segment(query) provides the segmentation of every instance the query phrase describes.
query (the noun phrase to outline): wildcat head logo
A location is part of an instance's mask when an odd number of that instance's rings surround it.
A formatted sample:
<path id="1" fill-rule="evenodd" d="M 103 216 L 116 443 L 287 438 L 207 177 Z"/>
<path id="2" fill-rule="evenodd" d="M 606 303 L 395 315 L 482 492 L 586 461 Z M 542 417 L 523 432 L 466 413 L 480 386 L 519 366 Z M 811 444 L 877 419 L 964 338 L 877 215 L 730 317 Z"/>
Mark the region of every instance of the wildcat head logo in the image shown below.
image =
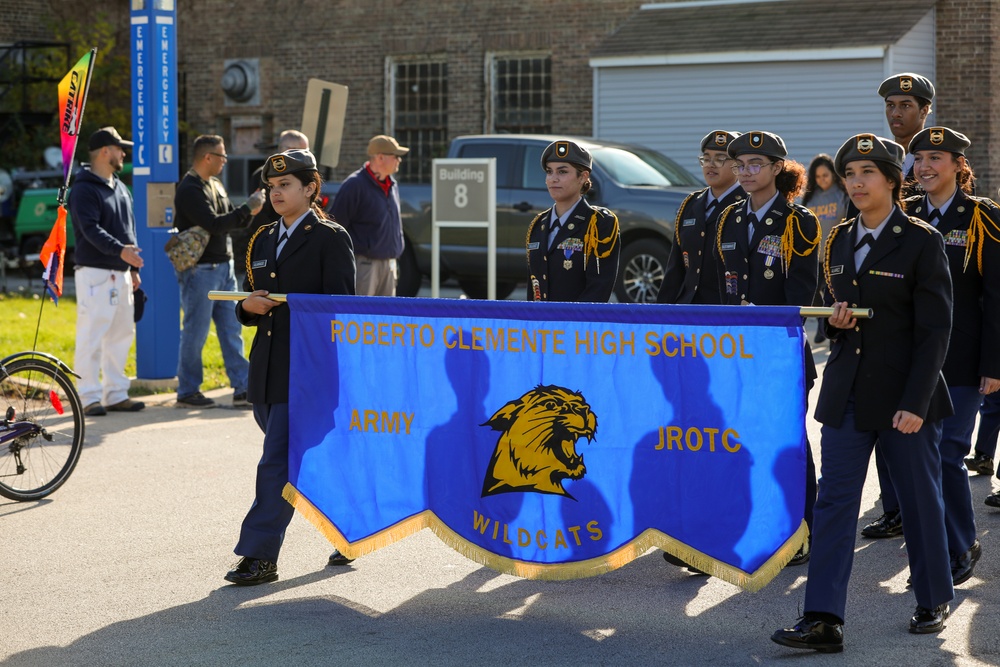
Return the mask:
<path id="1" fill-rule="evenodd" d="M 540 385 L 518 399 L 508 402 L 484 424 L 501 433 L 484 479 L 482 497 L 516 491 L 555 494 L 574 498 L 561 487 L 565 479 L 582 479 L 586 473 L 583 457 L 576 452 L 575 445 L 579 438 L 584 437 L 590 442 L 595 437 L 597 424 L 596 418 L 582 394 L 551 385 Z"/>

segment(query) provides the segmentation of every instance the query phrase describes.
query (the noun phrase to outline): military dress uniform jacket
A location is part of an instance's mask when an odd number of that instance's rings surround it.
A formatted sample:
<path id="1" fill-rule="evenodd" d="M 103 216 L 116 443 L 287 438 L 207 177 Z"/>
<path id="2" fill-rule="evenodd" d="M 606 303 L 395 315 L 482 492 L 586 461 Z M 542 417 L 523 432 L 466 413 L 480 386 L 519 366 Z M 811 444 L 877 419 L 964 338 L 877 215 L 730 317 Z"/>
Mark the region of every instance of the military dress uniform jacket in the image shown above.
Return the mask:
<path id="1" fill-rule="evenodd" d="M 820 225 L 815 215 L 806 207 L 786 201 L 780 196 L 754 227 L 754 239 L 749 242 L 746 203 L 730 206 L 721 214 L 718 225 L 716 249 L 720 258 L 723 303 L 733 305 L 747 304 L 812 306 L 818 280 L 818 254 L 816 249 L 820 240 Z"/>
<path id="2" fill-rule="evenodd" d="M 950 205 L 935 227 L 943 236 L 953 284 L 953 319 L 950 342 L 943 372 L 949 386 L 978 386 L 982 377 L 1000 378 L 1000 226 L 1000 208 L 990 199 L 969 196 L 959 189 Z M 909 214 L 925 219 L 930 215 L 923 195 L 905 200 L 904 204 Z"/>
<path id="3" fill-rule="evenodd" d="M 582 198 L 556 235 L 550 252 L 548 241 L 552 208 L 543 211 L 531 222 L 527 235 L 528 301 L 606 302 L 610 299 L 618 274 L 620 251 L 620 235 L 617 217 L 609 209 L 591 206 Z"/>
<path id="4" fill-rule="evenodd" d="M 856 429 L 866 431 L 892 428 L 892 415 L 903 409 L 931 422 L 952 415 L 952 404 L 941 369 L 947 353 L 952 314 L 951 279 L 942 236 L 933 227 L 896 209 L 869 251 L 859 270 L 855 272 L 856 217 L 833 228 L 828 239 L 823 270 L 826 283 L 826 306 L 845 301 L 852 307 L 873 308 L 874 318 L 859 320 L 854 330 L 826 327 L 831 346 L 815 414 L 816 420 L 836 428 L 841 426 L 848 400 L 853 394 Z"/>
<path id="5" fill-rule="evenodd" d="M 718 202 L 711 215 L 706 220 L 705 213 L 706 203 L 712 199 L 710 187 L 689 195 L 679 207 L 675 222 L 675 240 L 669 256 L 665 273 L 657 298 L 657 303 L 684 304 L 709 304 L 718 305 L 724 303 L 717 254 L 714 247 L 717 234 L 717 222 L 722 212 L 730 206 L 742 204 L 747 196 L 741 187 L 737 187 Z"/>
<path id="6" fill-rule="evenodd" d="M 252 239 L 247 252 L 247 276 L 244 280 L 243 289 L 249 291 L 264 289 L 272 293 L 299 294 L 355 295 L 355 262 L 351 240 L 346 230 L 336 222 L 320 221 L 311 210 L 287 240 L 280 256 L 275 258 L 281 220 L 261 227 Z M 288 403 L 290 365 L 290 315 L 287 303 L 276 306 L 264 315 L 252 314 L 242 310 L 242 301 L 236 305 L 236 316 L 243 325 L 257 327 L 249 357 L 248 400 L 252 403 Z"/>

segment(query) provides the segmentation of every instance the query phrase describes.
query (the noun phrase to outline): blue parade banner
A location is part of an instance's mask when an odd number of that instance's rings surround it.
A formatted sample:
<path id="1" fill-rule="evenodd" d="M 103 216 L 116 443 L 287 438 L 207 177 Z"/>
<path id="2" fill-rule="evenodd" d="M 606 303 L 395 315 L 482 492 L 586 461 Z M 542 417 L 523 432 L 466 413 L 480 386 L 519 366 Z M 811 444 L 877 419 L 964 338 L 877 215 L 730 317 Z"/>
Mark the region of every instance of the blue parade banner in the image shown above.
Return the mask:
<path id="1" fill-rule="evenodd" d="M 500 571 L 532 578 L 565 579 L 610 572 L 657 546 L 708 572 L 751 591 L 762 588 L 789 560 L 807 537 L 804 521 L 806 400 L 801 319 L 797 307 L 697 307 L 471 301 L 288 295 L 292 318 L 289 479 L 284 496 L 350 558 L 363 555 L 427 527 L 462 554 Z"/>

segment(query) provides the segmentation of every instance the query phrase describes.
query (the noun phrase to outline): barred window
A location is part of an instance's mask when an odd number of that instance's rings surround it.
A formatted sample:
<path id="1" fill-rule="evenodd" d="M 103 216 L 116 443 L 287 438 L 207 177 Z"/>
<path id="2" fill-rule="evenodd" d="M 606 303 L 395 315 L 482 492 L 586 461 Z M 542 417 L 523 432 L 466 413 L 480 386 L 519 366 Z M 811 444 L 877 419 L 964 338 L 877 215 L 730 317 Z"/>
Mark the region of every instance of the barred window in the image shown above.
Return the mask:
<path id="1" fill-rule="evenodd" d="M 549 55 L 492 55 L 490 131 L 498 133 L 551 133 L 551 59 Z"/>
<path id="2" fill-rule="evenodd" d="M 423 59 L 419 60 L 400 60 L 392 63 L 391 103 L 393 135 L 401 145 L 409 147 L 410 151 L 401 164 L 398 176 L 401 182 L 430 182 L 432 177 L 432 159 L 447 156 L 448 146 L 448 100 L 447 63 L 443 61 Z"/>

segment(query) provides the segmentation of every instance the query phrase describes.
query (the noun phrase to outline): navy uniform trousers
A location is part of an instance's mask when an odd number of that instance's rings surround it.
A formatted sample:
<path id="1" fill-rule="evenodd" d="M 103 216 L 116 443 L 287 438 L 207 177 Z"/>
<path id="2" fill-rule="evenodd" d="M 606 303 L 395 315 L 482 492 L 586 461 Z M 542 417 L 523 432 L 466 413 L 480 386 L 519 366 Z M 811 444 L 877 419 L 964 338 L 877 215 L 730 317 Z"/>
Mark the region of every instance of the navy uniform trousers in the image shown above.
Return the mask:
<path id="1" fill-rule="evenodd" d="M 814 518 L 814 532 L 804 608 L 808 612 L 826 612 L 844 620 L 849 580 L 853 562 L 862 492 L 873 448 L 878 440 L 889 466 L 901 477 L 897 489 L 906 509 L 903 515 L 903 529 L 909 558 L 913 589 L 918 605 L 930 609 L 950 601 L 954 595 L 950 577 L 937 575 L 951 572 L 948 551 L 939 529 L 943 521 L 944 505 L 941 489 L 941 459 L 936 442 L 941 434 L 941 421 L 926 422 L 917 433 L 903 434 L 894 429 L 859 431 L 855 429 L 854 402 L 850 399 L 840 427 L 822 426 L 822 475 Z"/>
<path id="2" fill-rule="evenodd" d="M 263 453 L 257 468 L 255 491 L 255 499 L 242 524 L 239 542 L 233 551 L 238 555 L 276 562 L 279 554 L 286 530 L 294 514 L 294 507 L 281 496 L 288 479 L 289 418 L 288 403 L 261 404 L 255 403 L 253 409 L 255 420 L 264 433 Z"/>

